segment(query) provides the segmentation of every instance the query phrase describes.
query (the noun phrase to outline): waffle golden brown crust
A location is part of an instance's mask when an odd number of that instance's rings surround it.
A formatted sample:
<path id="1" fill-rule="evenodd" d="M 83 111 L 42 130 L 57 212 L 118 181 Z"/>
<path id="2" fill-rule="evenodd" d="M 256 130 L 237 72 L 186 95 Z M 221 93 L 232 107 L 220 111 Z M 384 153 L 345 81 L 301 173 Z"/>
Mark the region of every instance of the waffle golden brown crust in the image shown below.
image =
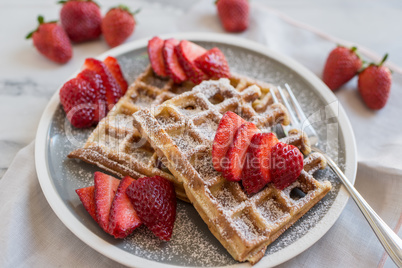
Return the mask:
<path id="1" fill-rule="evenodd" d="M 253 122 L 261 129 L 265 130 L 278 123 L 287 123 L 287 115 L 282 106 L 275 104 L 264 104 L 259 87 L 255 86 L 247 87 L 242 90 L 235 90 L 231 85 L 232 81 L 222 79 L 218 81 L 205 81 L 191 91 L 180 95 L 165 102 L 152 110 L 144 109 L 134 113 L 134 125 L 145 136 L 177 180 L 183 184 L 187 196 L 214 235 L 237 261 L 248 261 L 253 264 L 262 258 L 266 251 L 266 247 L 321 199 L 331 188 L 329 181 L 323 182 L 316 181 L 311 174 L 318 169 L 325 167 L 325 162 L 319 154 L 311 154 L 305 160 L 305 167 L 297 181 L 282 191 L 277 189 L 270 184 L 257 194 L 249 196 L 245 193 L 239 183 L 226 181 L 212 166 L 211 153 L 213 138 L 203 129 L 214 129 L 225 111 L 233 111 L 245 119 Z M 285 142 L 299 142 L 299 148 L 309 154 L 308 142 L 304 144 L 306 138 L 297 131 L 292 131 L 290 137 L 286 138 Z M 292 197 L 292 191 L 297 188 L 305 195 L 299 198 Z M 260 100 L 257 113 L 255 104 L 255 100 Z M 264 95 L 265 100 L 270 98 Z M 298 139 L 294 138 L 298 134 Z"/>

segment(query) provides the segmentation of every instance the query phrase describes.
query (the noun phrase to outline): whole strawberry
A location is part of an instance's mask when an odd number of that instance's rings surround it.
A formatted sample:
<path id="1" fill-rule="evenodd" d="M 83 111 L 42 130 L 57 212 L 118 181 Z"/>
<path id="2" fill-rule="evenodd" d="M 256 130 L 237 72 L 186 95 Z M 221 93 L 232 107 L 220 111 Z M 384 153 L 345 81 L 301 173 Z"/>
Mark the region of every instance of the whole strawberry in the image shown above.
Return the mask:
<path id="1" fill-rule="evenodd" d="M 174 223 L 176 215 L 176 197 L 174 187 L 170 181 L 158 176 L 148 177 L 141 178 L 135 181 L 127 188 L 126 192 L 131 201 L 138 216 L 143 223 L 157 236 L 162 240 L 169 241 L 172 235 Z"/>
<path id="2" fill-rule="evenodd" d="M 323 73 L 323 81 L 330 89 L 334 91 L 336 90 L 354 77 L 358 72 L 362 66 L 362 61 L 356 53 L 357 48 L 355 47 L 349 48 L 338 46 L 330 52 L 325 65 Z"/>
<path id="3" fill-rule="evenodd" d="M 247 29 L 249 24 L 249 4 L 248 0 L 217 0 L 216 3 L 218 14 L 224 29 L 229 32 L 241 32 Z"/>
<path id="4" fill-rule="evenodd" d="M 81 42 L 90 40 L 98 38 L 101 34 L 101 25 L 102 19 L 101 12 L 99 7 L 96 3 L 91 0 L 71 0 L 67 1 L 60 1 L 59 3 L 64 4 L 60 12 L 60 18 L 61 24 L 65 30 L 69 37 L 71 41 L 76 42 Z"/>
<path id="5" fill-rule="evenodd" d="M 27 35 L 26 39 L 32 38 L 34 45 L 40 53 L 49 59 L 55 62 L 60 63 L 66 63 L 71 59 L 72 55 L 72 47 L 69 39 L 66 33 L 62 27 L 58 25 L 56 21 L 46 22 L 45 24 L 43 16 L 38 16 L 38 20 L 39 24 L 38 28 Z"/>
<path id="6" fill-rule="evenodd" d="M 383 64 L 389 55 L 387 53 L 378 65 L 372 63 L 359 74 L 358 83 L 358 88 L 361 95 L 364 101 L 369 108 L 374 110 L 378 110 L 384 107 L 389 97 L 392 80 L 391 72 L 388 67 L 383 66 Z"/>
<path id="7" fill-rule="evenodd" d="M 102 30 L 104 37 L 106 41 L 110 47 L 114 47 L 119 45 L 123 43 L 133 32 L 135 28 L 136 23 L 134 17 L 135 14 L 139 12 L 139 11 L 132 13 L 129 8 L 123 5 L 119 5 L 118 7 L 113 8 L 109 10 L 105 16 L 102 21 Z"/>

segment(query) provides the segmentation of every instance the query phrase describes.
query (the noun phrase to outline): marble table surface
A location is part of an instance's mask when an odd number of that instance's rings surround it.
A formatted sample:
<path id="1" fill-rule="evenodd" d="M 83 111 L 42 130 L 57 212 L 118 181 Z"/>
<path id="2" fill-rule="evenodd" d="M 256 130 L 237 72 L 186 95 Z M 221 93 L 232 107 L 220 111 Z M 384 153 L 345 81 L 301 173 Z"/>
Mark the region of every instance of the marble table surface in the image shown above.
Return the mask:
<path id="1" fill-rule="evenodd" d="M 4 175 L 16 152 L 34 139 L 40 117 L 46 105 L 50 98 L 58 88 L 73 72 L 79 68 L 86 57 L 98 55 L 108 49 L 106 42 L 96 41 L 74 46 L 74 57 L 67 65 L 58 65 L 45 59 L 34 50 L 31 41 L 26 41 L 23 36 L 36 27 L 36 18 L 38 14 L 42 14 L 49 19 L 56 19 L 60 6 L 53 0 L 21 0 L 9 1 L 1 0 L 0 5 L 0 116 L 0 178 Z M 381 55 L 386 52 L 390 53 L 390 60 L 402 67 L 402 54 L 399 50 L 402 46 L 402 37 L 399 26 L 402 25 L 402 2 L 397 0 L 386 0 L 382 1 L 372 0 L 308 0 L 304 1 L 290 0 L 275 1 L 271 0 L 259 1 L 286 14 L 294 19 L 312 26 L 334 36 L 362 45 Z M 147 24 L 146 12 L 142 12 L 137 16 L 140 23 L 135 32 L 128 41 L 148 36 L 141 23 Z M 180 0 L 163 2 L 172 8 L 179 8 L 184 11 L 198 0 Z M 139 1 L 123 0 L 127 4 L 135 7 L 145 3 Z M 111 7 L 115 1 L 97 1 Z M 160 5 L 155 1 L 148 1 L 146 5 Z"/>

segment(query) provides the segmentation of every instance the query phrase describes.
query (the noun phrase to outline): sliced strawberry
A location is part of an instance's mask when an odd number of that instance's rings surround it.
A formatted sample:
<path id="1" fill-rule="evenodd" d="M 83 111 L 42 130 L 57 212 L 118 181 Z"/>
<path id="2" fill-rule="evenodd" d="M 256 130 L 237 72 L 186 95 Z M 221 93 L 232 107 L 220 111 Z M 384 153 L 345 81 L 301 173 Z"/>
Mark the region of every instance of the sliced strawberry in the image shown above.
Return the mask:
<path id="1" fill-rule="evenodd" d="M 178 60 L 178 58 L 175 51 L 175 46 L 179 45 L 179 41 L 173 38 L 172 39 L 168 39 L 164 41 L 163 52 L 164 63 L 165 63 L 167 75 L 176 83 L 181 83 L 187 80 L 187 78 L 186 74 L 180 64 Z"/>
<path id="2" fill-rule="evenodd" d="M 130 184 L 135 181 L 131 177 L 127 176 L 122 179 L 118 187 L 111 206 L 109 218 L 109 232 L 116 238 L 124 238 L 131 234 L 134 230 L 142 224 L 142 223 L 138 217 L 136 212 L 129 198 L 126 193 L 126 190 Z"/>
<path id="3" fill-rule="evenodd" d="M 159 176 L 148 178 L 141 178 L 132 183 L 127 189 L 127 194 L 131 200 L 137 214 L 143 223 L 157 236 L 162 240 L 169 241 L 172 235 L 176 213 L 176 196 L 173 184 L 169 181 Z"/>
<path id="4" fill-rule="evenodd" d="M 224 55 L 220 49 L 215 47 L 205 53 L 194 60 L 195 65 L 211 78 L 216 78 L 214 79 L 223 78 L 230 78 L 230 73 L 228 64 Z"/>
<path id="5" fill-rule="evenodd" d="M 90 186 L 88 187 L 77 189 L 75 191 L 77 194 L 87 212 L 88 212 L 95 221 L 97 221 L 96 215 L 95 196 L 95 188 L 94 186 Z"/>
<path id="6" fill-rule="evenodd" d="M 253 135 L 259 132 L 259 130 L 254 124 L 250 122 L 246 122 L 241 125 L 237 130 L 233 141 L 225 157 L 227 162 L 223 166 L 223 175 L 227 180 L 232 181 L 241 181 L 241 175 L 245 161 L 248 148 Z"/>
<path id="7" fill-rule="evenodd" d="M 215 136 L 213 144 L 212 153 L 212 160 L 215 170 L 221 172 L 223 168 L 223 165 L 228 163 L 222 163 L 227 159 L 224 158 L 232 143 L 237 130 L 242 124 L 246 122 L 246 121 L 236 114 L 230 111 L 229 111 L 224 114 L 219 123 Z"/>
<path id="8" fill-rule="evenodd" d="M 121 89 L 123 96 L 127 90 L 128 86 L 128 84 L 124 77 L 119 64 L 116 58 L 109 56 L 102 62 L 104 62 L 111 73 L 118 83 Z"/>
<path id="9" fill-rule="evenodd" d="M 68 118 L 72 125 L 78 128 L 83 128 L 92 126 L 95 122 L 95 106 L 97 94 L 91 84 L 85 80 L 81 78 L 73 78 L 65 83 L 60 90 L 59 94 L 61 103 L 66 113 Z"/>
<path id="10" fill-rule="evenodd" d="M 291 184 L 296 181 L 300 174 L 303 169 L 303 156 L 297 147 L 280 142 L 271 148 L 271 175 L 272 181 L 277 188 L 281 190 L 285 188 Z"/>
<path id="11" fill-rule="evenodd" d="M 184 70 L 187 76 L 190 80 L 196 84 L 198 84 L 202 81 L 208 79 L 208 76 L 200 69 L 194 64 L 194 60 L 205 53 L 207 51 L 200 46 L 186 40 L 182 40 L 175 48 L 176 53 L 180 64 Z"/>
<path id="12" fill-rule="evenodd" d="M 167 75 L 165 66 L 164 61 L 162 49 L 163 49 L 164 41 L 158 37 L 154 36 L 151 40 L 148 41 L 148 54 L 149 58 L 152 68 L 157 75 L 162 77 L 166 77 Z"/>
<path id="13" fill-rule="evenodd" d="M 242 178 L 242 184 L 248 194 L 256 193 L 264 187 L 268 183 L 271 181 L 270 171 L 270 167 L 271 151 L 272 147 L 279 142 L 276 136 L 272 133 L 257 133 L 252 137 L 250 145 L 247 152 L 246 162 L 243 169 Z"/>
<path id="14" fill-rule="evenodd" d="M 96 59 L 92 58 L 87 58 L 84 63 L 84 67 L 94 71 L 98 73 L 100 76 L 102 80 L 102 82 L 106 90 L 106 99 L 108 106 L 108 110 L 111 110 L 118 100 L 123 96 L 122 91 L 116 80 L 111 73 L 107 67 L 104 63 Z"/>
<path id="15" fill-rule="evenodd" d="M 96 215 L 97 221 L 102 228 L 104 230 L 109 233 L 109 216 L 112 202 L 116 193 L 120 180 L 106 174 L 99 172 L 95 172 L 94 180 L 95 184 L 95 195 Z"/>
<path id="16" fill-rule="evenodd" d="M 94 109 L 95 107 L 94 118 L 94 122 L 98 122 L 103 118 L 105 117 L 107 113 L 106 96 L 106 91 L 104 86 L 102 82 L 101 76 L 93 70 L 85 69 L 84 70 L 80 72 L 77 76 L 77 78 L 81 78 L 85 80 L 91 84 L 92 88 L 94 88 L 96 93 L 96 99 Z"/>

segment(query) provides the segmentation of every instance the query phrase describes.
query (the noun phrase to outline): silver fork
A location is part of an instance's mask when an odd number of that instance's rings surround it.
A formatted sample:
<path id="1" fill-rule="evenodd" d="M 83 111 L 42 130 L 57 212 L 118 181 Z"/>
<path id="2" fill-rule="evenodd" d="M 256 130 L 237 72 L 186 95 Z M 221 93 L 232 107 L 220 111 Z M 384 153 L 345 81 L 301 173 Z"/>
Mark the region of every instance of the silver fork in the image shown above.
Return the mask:
<path id="1" fill-rule="evenodd" d="M 277 132 L 283 132 L 278 134 L 286 135 L 290 127 L 300 129 L 308 135 L 312 146 L 311 147 L 312 151 L 321 153 L 326 159 L 330 168 L 336 173 L 346 188 L 372 228 L 384 248 L 397 266 L 402 268 L 402 241 L 398 236 L 376 213 L 359 193 L 334 161 L 324 152 L 316 147 L 319 145 L 319 141 L 317 133 L 309 122 L 288 84 L 285 84 L 285 90 L 278 86 L 278 91 L 283 104 L 285 105 L 289 112 L 291 123 L 289 127 L 277 127 Z M 279 102 L 278 98 L 273 94 L 272 94 L 274 102 Z"/>

